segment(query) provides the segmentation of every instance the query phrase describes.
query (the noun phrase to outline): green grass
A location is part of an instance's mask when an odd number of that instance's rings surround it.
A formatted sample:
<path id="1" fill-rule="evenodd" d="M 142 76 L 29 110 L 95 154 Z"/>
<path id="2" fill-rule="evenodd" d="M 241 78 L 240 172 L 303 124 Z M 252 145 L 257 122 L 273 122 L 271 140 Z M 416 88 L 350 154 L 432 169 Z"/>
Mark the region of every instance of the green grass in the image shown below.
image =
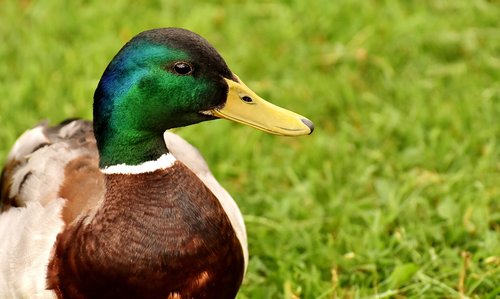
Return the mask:
<path id="1" fill-rule="evenodd" d="M 313 119 L 317 128 L 313 135 L 299 138 L 277 137 L 224 121 L 211 122 L 176 130 L 202 151 L 219 180 L 235 198 L 245 216 L 249 237 L 250 259 L 249 269 L 238 298 L 488 298 L 500 298 L 500 8 L 497 1 L 365 1 L 250 1 L 237 4 L 232 1 L 152 1 L 139 5 L 137 1 L 7 1 L 1 1 L 0 21 L 0 163 L 18 135 L 41 119 L 47 118 L 54 122 L 73 116 L 90 118 L 93 91 L 106 65 L 123 43 L 136 33 L 152 27 L 178 26 L 188 28 L 203 35 L 219 49 L 233 71 L 264 98 Z"/>

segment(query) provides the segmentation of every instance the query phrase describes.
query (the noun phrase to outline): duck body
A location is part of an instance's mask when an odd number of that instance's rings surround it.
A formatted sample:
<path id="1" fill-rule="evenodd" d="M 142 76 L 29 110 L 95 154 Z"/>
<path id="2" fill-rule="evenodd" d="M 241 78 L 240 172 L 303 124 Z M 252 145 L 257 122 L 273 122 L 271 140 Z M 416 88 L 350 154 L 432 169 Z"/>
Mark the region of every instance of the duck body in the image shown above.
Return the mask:
<path id="1" fill-rule="evenodd" d="M 174 28 L 149 30 L 137 36 L 120 51 L 105 71 L 94 96 L 94 121 L 68 120 L 55 127 L 41 124 L 24 133 L 15 144 L 8 157 L 1 177 L 0 250 L 0 298 L 229 298 L 235 297 L 242 282 L 248 261 L 247 240 L 243 218 L 234 200 L 215 179 L 199 152 L 182 138 L 164 130 L 217 118 L 226 118 L 281 135 L 300 135 L 312 132 L 312 122 L 260 100 L 227 67 L 216 51 L 202 38 L 186 30 Z M 244 95 L 264 107 L 264 114 L 277 110 L 280 116 L 276 123 L 240 115 L 241 103 L 248 103 Z"/>
<path id="2" fill-rule="evenodd" d="M 2 196 L 5 212 L 0 214 L 1 252 L 11 254 L 5 257 L 0 254 L 0 279 L 0 298 L 26 298 L 38 294 L 40 298 L 121 298 L 194 298 L 209 298 L 206 294 L 220 293 L 225 299 L 234 297 L 241 283 L 247 259 L 246 236 L 243 219 L 234 201 L 215 179 L 198 151 L 178 135 L 169 132 L 165 133 L 165 141 L 171 150 L 157 165 L 151 164 L 149 170 L 119 168 L 99 170 L 97 150 L 90 122 L 75 120 L 56 127 L 41 125 L 25 133 L 16 144 L 17 153 L 12 153 L 3 178 L 12 178 Z M 50 188 L 39 184 L 51 181 Z M 217 289 L 219 285 L 232 286 L 226 289 Z M 13 268 L 12 261 L 20 261 Z M 51 163 L 39 164 L 48 159 Z M 1 293 L 10 289 L 12 293 Z M 39 190 L 35 197 L 33 190 Z M 146 290 L 141 284 L 149 286 Z"/>

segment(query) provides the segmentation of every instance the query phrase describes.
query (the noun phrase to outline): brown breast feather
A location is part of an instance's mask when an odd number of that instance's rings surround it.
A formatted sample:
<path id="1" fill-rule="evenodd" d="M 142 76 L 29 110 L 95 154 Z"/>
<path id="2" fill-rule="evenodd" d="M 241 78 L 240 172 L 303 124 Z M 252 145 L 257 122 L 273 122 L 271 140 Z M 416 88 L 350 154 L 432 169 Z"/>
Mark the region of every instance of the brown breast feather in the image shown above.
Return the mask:
<path id="1" fill-rule="evenodd" d="M 242 281 L 244 264 L 241 246 L 228 218 L 219 202 L 198 178 L 183 163 L 177 162 L 172 167 L 154 172 L 135 175 L 107 174 L 105 179 L 106 191 L 105 199 L 91 221 L 83 219 L 71 225 L 58 236 L 55 257 L 49 264 L 48 286 L 61 298 L 234 298 Z"/>

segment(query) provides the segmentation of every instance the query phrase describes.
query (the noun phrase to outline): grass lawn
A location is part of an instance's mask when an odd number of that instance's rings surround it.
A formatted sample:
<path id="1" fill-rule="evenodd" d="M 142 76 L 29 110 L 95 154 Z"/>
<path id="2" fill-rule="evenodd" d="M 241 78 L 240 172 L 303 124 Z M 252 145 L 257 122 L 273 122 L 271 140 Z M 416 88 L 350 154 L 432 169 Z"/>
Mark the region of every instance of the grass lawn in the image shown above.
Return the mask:
<path id="1" fill-rule="evenodd" d="M 373 0 L 261 1 L 143 1 L 56 1 L 4 0 L 0 4 L 0 164 L 19 134 L 44 118 L 55 123 L 69 117 L 91 118 L 93 91 L 106 65 L 122 45 L 135 34 L 148 28 L 174 26 L 188 28 L 204 36 L 218 48 L 231 68 L 254 90 L 268 100 L 304 115 L 316 123 L 314 135 L 298 138 L 278 137 L 225 121 L 214 121 L 176 130 L 201 150 L 216 176 L 237 201 L 245 217 L 249 236 L 250 264 L 239 298 L 500 298 L 500 4 L 495 1 L 377 1 Z"/>

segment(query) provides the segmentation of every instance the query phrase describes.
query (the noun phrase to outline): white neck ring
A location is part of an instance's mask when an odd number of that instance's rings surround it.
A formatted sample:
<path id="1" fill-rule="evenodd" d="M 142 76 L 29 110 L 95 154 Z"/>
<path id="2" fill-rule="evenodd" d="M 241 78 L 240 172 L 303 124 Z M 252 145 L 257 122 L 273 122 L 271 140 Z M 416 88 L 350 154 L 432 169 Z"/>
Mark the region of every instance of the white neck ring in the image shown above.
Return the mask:
<path id="1" fill-rule="evenodd" d="M 161 157 L 156 160 L 143 162 L 142 164 L 135 165 L 119 164 L 106 167 L 100 170 L 105 174 L 140 174 L 144 173 L 153 172 L 157 170 L 169 168 L 175 163 L 176 159 L 171 153 L 167 153 L 162 155 Z"/>

